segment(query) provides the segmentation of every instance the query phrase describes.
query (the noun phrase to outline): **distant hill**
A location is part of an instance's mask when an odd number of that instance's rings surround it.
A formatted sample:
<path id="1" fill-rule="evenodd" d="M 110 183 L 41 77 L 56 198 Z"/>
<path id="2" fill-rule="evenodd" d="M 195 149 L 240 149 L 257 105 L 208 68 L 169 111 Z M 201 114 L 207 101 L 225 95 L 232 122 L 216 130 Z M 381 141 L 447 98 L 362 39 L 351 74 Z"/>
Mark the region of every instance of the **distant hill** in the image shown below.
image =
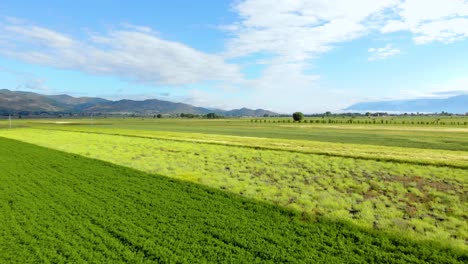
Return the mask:
<path id="1" fill-rule="evenodd" d="M 258 109 L 254 110 L 246 108 L 242 108 L 240 109 L 236 109 L 228 111 L 225 111 L 224 114 L 228 116 L 265 116 L 263 115 L 273 116 L 278 115 L 277 113 L 262 109 Z"/>
<path id="2" fill-rule="evenodd" d="M 100 103 L 104 103 L 111 102 L 111 101 L 101 98 L 91 97 L 74 97 L 67 95 L 49 95 L 45 97 L 47 97 L 62 104 L 64 108 L 68 108 L 72 105 L 73 111 L 82 111 Z"/>
<path id="3" fill-rule="evenodd" d="M 468 95 L 461 95 L 442 99 L 425 99 L 403 100 L 372 102 L 365 102 L 352 105 L 343 110 L 350 111 L 354 111 L 363 112 L 367 111 L 374 112 L 380 111 L 397 112 L 425 112 L 432 113 L 445 111 L 445 112 L 462 114 L 468 112 Z"/>
<path id="4" fill-rule="evenodd" d="M 91 112 L 123 113 L 144 113 L 148 114 L 153 113 L 161 113 L 168 114 L 181 113 L 202 114 L 206 114 L 212 112 L 218 112 L 223 110 L 211 110 L 204 108 L 181 103 L 177 103 L 166 101 L 154 99 L 150 99 L 141 101 L 129 100 L 125 99 L 123 100 L 115 101 L 111 101 L 101 102 L 89 107 L 84 111 Z"/>
<path id="5" fill-rule="evenodd" d="M 34 112 L 35 111 L 41 111 L 56 112 L 64 110 L 64 104 L 58 101 L 43 95 L 38 94 L 29 92 L 14 92 L 7 90 L 0 90 L 0 110 L 5 111 L 21 111 L 25 110 Z"/>
<path id="6" fill-rule="evenodd" d="M 227 116 L 251 116 L 276 115 L 278 114 L 267 110 L 259 109 L 254 110 L 246 108 L 232 110 L 228 111 L 217 109 L 211 109 L 189 105 L 190 104 L 177 103 L 155 99 L 151 99 L 139 101 L 135 100 L 127 100 L 127 99 L 115 101 L 94 97 L 74 97 L 67 95 L 44 95 L 36 93 L 19 91 L 12 91 L 4 89 L 0 91 L 0 112 L 37 112 L 62 113 L 66 112 L 79 113 L 87 113 L 94 112 L 120 114 L 130 114 L 134 113 L 145 114 L 173 114 L 180 113 L 201 114 L 214 113 Z"/>

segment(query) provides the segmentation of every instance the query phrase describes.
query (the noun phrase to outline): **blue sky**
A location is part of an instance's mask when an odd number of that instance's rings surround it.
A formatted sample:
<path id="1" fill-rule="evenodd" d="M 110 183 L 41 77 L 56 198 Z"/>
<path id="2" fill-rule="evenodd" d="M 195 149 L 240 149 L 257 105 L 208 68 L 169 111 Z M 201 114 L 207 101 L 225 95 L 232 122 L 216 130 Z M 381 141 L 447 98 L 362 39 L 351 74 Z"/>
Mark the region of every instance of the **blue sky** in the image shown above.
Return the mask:
<path id="1" fill-rule="evenodd" d="M 309 112 L 338 111 L 353 103 L 362 101 L 446 96 L 468 93 L 468 0 L 293 0 L 274 3 L 268 0 L 202 1 L 118 1 L 95 0 L 91 1 L 17 1 L 2 0 L 0 4 L 0 88 L 54 94 L 66 93 L 77 96 L 98 96 L 111 99 L 139 99 L 156 98 L 208 107 L 228 109 L 244 107 L 263 108 L 285 113 L 295 111 Z"/>

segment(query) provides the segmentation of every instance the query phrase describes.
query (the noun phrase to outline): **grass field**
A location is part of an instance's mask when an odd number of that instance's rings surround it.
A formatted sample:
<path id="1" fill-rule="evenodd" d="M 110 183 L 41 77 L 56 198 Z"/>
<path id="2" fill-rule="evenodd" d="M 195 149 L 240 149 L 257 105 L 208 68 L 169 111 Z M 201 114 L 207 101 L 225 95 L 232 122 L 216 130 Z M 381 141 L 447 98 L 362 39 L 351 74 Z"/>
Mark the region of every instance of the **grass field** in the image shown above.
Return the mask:
<path id="1" fill-rule="evenodd" d="M 0 138 L 0 164 L 1 168 L 0 203 L 0 262 L 33 263 L 108 262 L 117 263 L 176 262 L 183 263 L 206 262 L 243 262 L 276 263 L 280 262 L 339 263 L 465 263 L 468 259 L 468 254 L 458 249 L 449 248 L 438 243 L 416 242 L 396 236 L 361 229 L 336 221 L 321 221 L 312 223 L 302 220 L 300 213 L 247 199 L 239 196 L 197 185 L 106 163 L 11 140 Z"/>
<path id="2" fill-rule="evenodd" d="M 327 124 L 305 123 L 253 123 L 248 119 L 232 119 L 210 120 L 132 118 L 124 119 L 97 119 L 93 121 L 86 119 L 79 120 L 73 119 L 45 120 L 28 120 L 14 121 L 14 126 L 48 126 L 53 125 L 61 127 L 74 127 L 87 128 L 94 126 L 100 129 L 119 129 L 192 133 L 241 136 L 245 137 L 272 138 L 303 140 L 309 140 L 325 142 L 360 144 L 383 146 L 410 147 L 423 149 L 468 150 L 468 126 L 412 125 L 395 124 L 391 125 L 373 124 Z M 1 120 L 0 126 L 5 128 L 9 125 L 6 120 Z M 468 118 L 458 118 L 464 121 L 468 121 Z"/>
<path id="3" fill-rule="evenodd" d="M 399 237 L 406 243 L 414 243 L 424 248 L 431 243 L 441 243 L 454 249 L 452 259 L 460 259 L 456 252 L 468 252 L 468 127 L 461 125 L 344 124 L 253 122 L 244 119 L 212 120 L 156 119 L 124 119 L 68 120 L 31 120 L 15 121 L 13 129 L 0 129 L 0 137 L 5 137 L 104 161 L 147 173 L 142 175 L 161 175 L 223 191 L 231 199 L 247 198 L 266 203 L 260 205 L 281 212 L 285 208 L 307 223 L 307 228 L 317 228 L 325 222 L 338 224 L 358 230 L 366 236 Z M 326 257 L 318 253 L 302 251 L 290 258 L 298 260 L 302 257 Z M 49 172 L 58 171 L 65 175 L 67 170 L 59 166 Z M 89 169 L 82 176 L 93 174 Z M 354 250 L 347 243 L 344 248 Z M 463 122 L 467 119 L 460 118 L 457 122 Z"/>
<path id="4" fill-rule="evenodd" d="M 43 127 L 40 129 L 59 131 L 66 131 L 90 134 L 115 135 L 140 138 L 157 139 L 193 143 L 203 143 L 215 145 L 230 146 L 239 146 L 247 148 L 270 150 L 282 150 L 282 151 L 343 157 L 349 157 L 359 159 L 369 159 L 383 161 L 393 161 L 403 163 L 411 163 L 423 165 L 440 165 L 458 168 L 468 168 L 468 157 L 467 152 L 461 151 L 449 151 L 437 149 L 424 149 L 410 148 L 338 143 L 306 140 L 296 140 L 273 138 L 245 137 L 237 136 L 194 133 L 169 132 L 165 131 L 121 129 L 114 126 L 105 128 L 101 127 L 82 127 L 70 126 L 68 127 Z"/>

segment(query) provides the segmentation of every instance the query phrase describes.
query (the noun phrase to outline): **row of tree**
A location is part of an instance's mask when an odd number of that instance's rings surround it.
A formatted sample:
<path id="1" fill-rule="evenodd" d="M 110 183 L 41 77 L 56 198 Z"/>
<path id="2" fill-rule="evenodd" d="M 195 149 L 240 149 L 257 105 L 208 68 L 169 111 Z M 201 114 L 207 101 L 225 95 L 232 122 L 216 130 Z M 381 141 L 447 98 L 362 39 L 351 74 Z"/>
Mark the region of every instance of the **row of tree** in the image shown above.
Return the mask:
<path id="1" fill-rule="evenodd" d="M 431 120 L 433 121 L 423 120 L 407 120 L 395 121 L 392 119 L 388 120 L 380 119 L 381 120 L 373 119 L 356 119 L 352 118 L 343 120 L 337 119 L 323 119 L 325 118 L 319 119 L 304 120 L 305 115 L 300 112 L 295 112 L 292 116 L 294 122 L 317 123 L 341 124 L 345 123 L 352 124 L 401 124 L 424 125 L 468 125 L 468 122 L 452 121 L 441 121 L 441 119 Z M 268 122 L 270 123 L 291 122 L 291 120 L 281 119 L 283 120 L 269 120 L 265 119 L 261 120 L 256 119 L 252 119 L 251 122 Z"/>
<path id="2" fill-rule="evenodd" d="M 182 113 L 178 115 L 180 116 L 178 117 L 185 118 L 202 118 L 213 119 L 217 119 L 224 118 L 224 116 L 216 114 L 217 113 L 209 113 L 205 115 L 192 114 L 188 113 Z"/>

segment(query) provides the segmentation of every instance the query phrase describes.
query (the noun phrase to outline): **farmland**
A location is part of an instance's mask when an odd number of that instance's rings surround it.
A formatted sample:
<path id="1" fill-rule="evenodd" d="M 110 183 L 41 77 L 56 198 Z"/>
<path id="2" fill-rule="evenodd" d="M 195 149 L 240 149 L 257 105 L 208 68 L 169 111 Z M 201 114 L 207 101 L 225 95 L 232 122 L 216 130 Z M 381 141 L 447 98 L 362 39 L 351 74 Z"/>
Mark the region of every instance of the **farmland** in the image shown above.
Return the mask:
<path id="1" fill-rule="evenodd" d="M 0 240 L 0 262 L 52 262 L 56 263 L 75 262 L 129 262 L 136 263 L 155 262 L 221 262 L 320 262 L 324 263 L 355 262 L 372 262 L 417 263 L 421 262 L 462 263 L 468 256 L 461 251 L 444 247 L 437 243 L 413 242 L 398 237 L 360 229 L 348 224 L 323 220 L 312 224 L 302 220 L 299 213 L 202 186 L 139 171 L 7 139 L 1 139 L 0 159 L 2 181 L 0 196 Z"/>
<path id="2" fill-rule="evenodd" d="M 289 123 L 279 119 L 266 119 L 256 122 L 250 119 L 203 120 L 157 119 L 35 120 L 16 121 L 14 129 L 0 129 L 0 136 L 18 141 L 2 139 L 3 166 L 10 166 L 15 155 L 26 161 L 1 174 L 4 190 L 11 190 L 11 195 L 3 195 L 1 210 L 13 214 L 35 209 L 48 227 L 58 222 L 51 213 L 60 209 L 68 220 L 52 231 L 40 224 L 38 234 L 32 226 L 15 228 L 15 234 L 2 230 L 2 236 L 27 238 L 39 248 L 47 243 L 54 244 L 70 235 L 66 228 L 67 223 L 79 231 L 58 251 L 41 254 L 22 248 L 26 257 L 48 259 L 55 258 L 59 261 L 90 259 L 93 253 L 99 258 L 120 261 L 145 261 L 158 256 L 173 260 L 190 261 L 201 255 L 212 261 L 219 261 L 220 256 L 230 259 L 242 254 L 254 261 L 295 261 L 299 260 L 341 262 L 345 260 L 386 262 L 390 257 L 395 262 L 445 262 L 466 260 L 468 233 L 468 127 L 465 118 L 445 121 L 446 125 L 432 124 L 408 117 L 403 119 L 406 124 L 319 123 L 314 120 L 300 123 Z M 191 212 L 201 210 L 197 217 L 209 224 L 187 220 L 188 213 L 176 213 L 177 222 L 164 222 L 170 230 L 162 229 L 152 219 L 168 217 L 172 207 Z M 218 233 L 223 225 L 246 230 L 238 236 Z M 194 240 L 208 241 L 209 249 L 187 247 Z M 24 218 L 9 221 L 11 225 L 32 224 Z M 21 197 L 22 202 L 11 208 L 10 196 Z M 55 234 L 44 241 L 37 237 L 48 233 L 47 229 Z M 37 195 L 41 198 L 29 205 L 26 199 Z M 159 237 L 171 245 L 151 243 Z M 86 252 L 85 247 L 97 247 L 94 253 Z M 374 247 L 376 241 L 386 241 L 384 246 Z M 45 173 L 35 172 L 34 167 L 44 168 Z M 299 247 L 292 254 L 288 249 L 293 245 Z M 119 247 L 122 255 L 111 256 Z M 208 238 L 199 235 L 208 233 L 215 236 Z M 72 212 L 72 204 L 76 204 L 78 211 Z M 70 200 L 61 200 L 59 194 L 66 196 Z M 262 225 L 276 231 L 266 232 Z M 73 215 L 82 221 L 73 222 Z M 80 249 L 72 251 L 73 243 Z M 19 141 L 41 146 L 47 149 L 23 143 Z M 188 225 L 196 226 L 192 233 Z M 428 256 L 426 250 L 436 250 Z M 347 253 L 340 256 L 334 250 Z M 124 214 L 125 210 L 139 213 Z M 100 189 L 93 189 L 93 181 Z"/>
<path id="3" fill-rule="evenodd" d="M 263 138 L 272 138 L 319 141 L 324 142 L 345 143 L 384 146 L 411 147 L 422 149 L 468 150 L 468 140 L 466 134 L 468 130 L 468 125 L 412 125 L 411 122 L 418 122 L 407 118 L 405 124 L 381 124 L 381 120 L 370 124 L 330 124 L 315 123 L 316 120 L 321 121 L 325 119 L 305 119 L 314 123 L 288 123 L 286 119 L 260 119 L 256 122 L 251 122 L 252 119 L 191 120 L 187 119 L 180 120 L 174 119 L 126 118 L 124 119 L 98 119 L 94 121 L 87 119 L 83 120 L 69 119 L 32 121 L 28 120 L 17 122 L 16 126 L 46 126 L 50 124 L 55 125 L 57 121 L 65 123 L 61 127 L 91 128 L 93 124 L 101 130 L 106 130 L 122 129 L 144 131 L 158 131 L 223 135 Z M 447 120 L 458 120 L 453 122 L 466 123 L 468 119 L 459 117 Z M 5 119 L 0 126 L 7 127 L 7 123 Z M 419 117 L 413 120 L 429 120 L 426 118 L 421 119 Z M 337 117 L 338 121 L 344 121 Z M 65 122 L 71 122 L 68 126 Z"/>

